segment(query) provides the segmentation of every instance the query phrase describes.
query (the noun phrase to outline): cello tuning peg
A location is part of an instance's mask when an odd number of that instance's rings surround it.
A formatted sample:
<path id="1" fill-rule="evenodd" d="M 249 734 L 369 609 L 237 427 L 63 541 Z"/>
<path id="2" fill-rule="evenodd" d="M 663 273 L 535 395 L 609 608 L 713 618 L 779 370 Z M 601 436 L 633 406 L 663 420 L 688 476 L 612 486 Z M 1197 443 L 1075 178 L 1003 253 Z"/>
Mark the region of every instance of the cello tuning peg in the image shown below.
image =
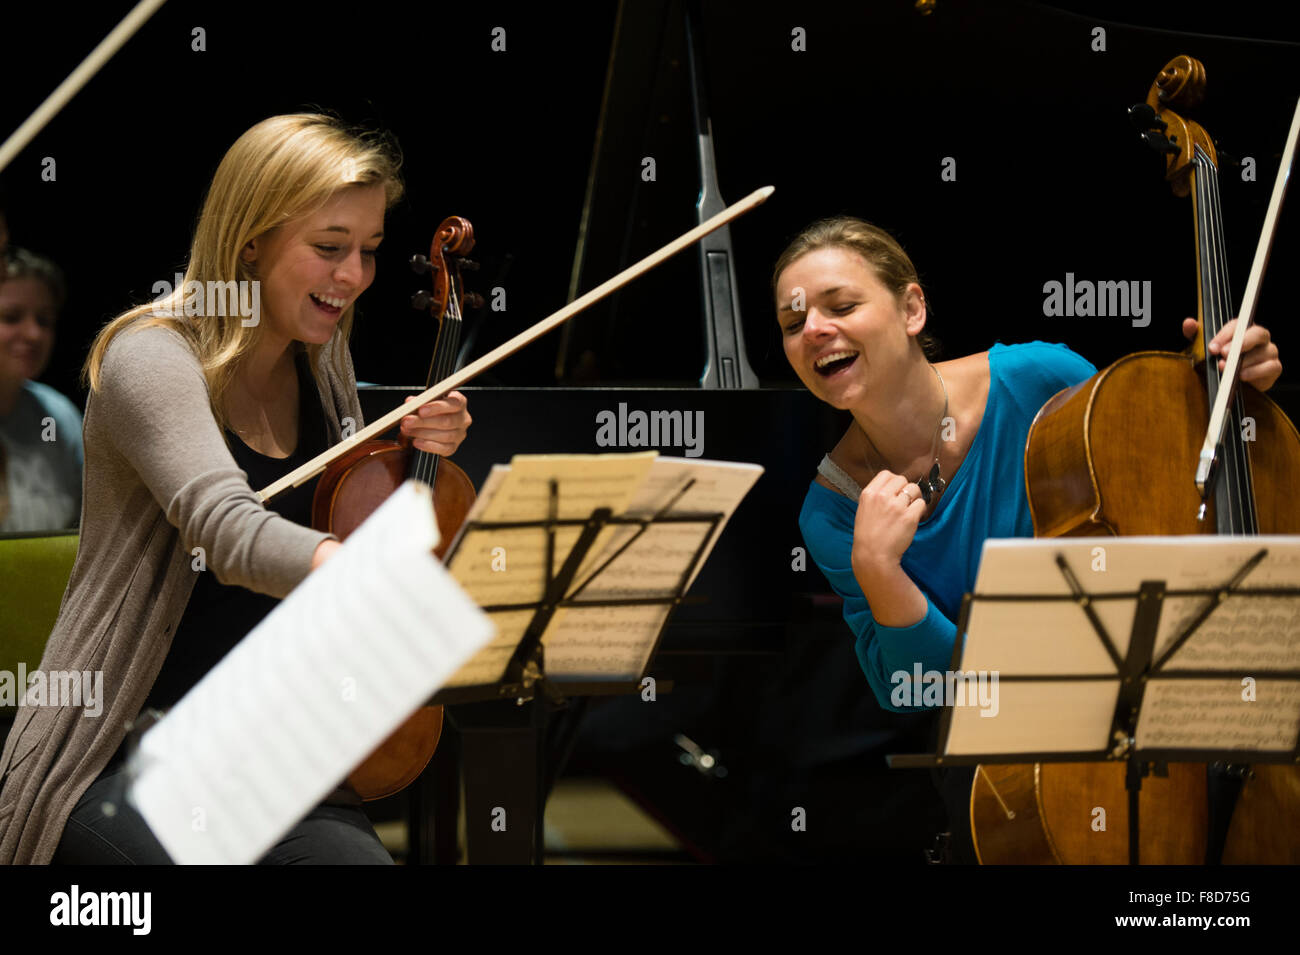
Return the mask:
<path id="1" fill-rule="evenodd" d="M 427 311 L 433 302 L 433 295 L 424 289 L 415 293 L 411 296 L 410 303 L 412 308 L 421 311 Z"/>
<path id="2" fill-rule="evenodd" d="M 484 306 L 485 302 L 481 294 L 473 292 L 466 292 L 463 297 L 463 301 L 465 306 L 470 309 L 476 310 L 480 309 Z"/>
<path id="3" fill-rule="evenodd" d="M 478 271 L 481 265 L 476 261 L 466 258 L 460 258 L 458 257 L 456 261 L 460 268 L 467 271 Z"/>
<path id="4" fill-rule="evenodd" d="M 425 256 L 421 254 L 411 256 L 409 261 L 412 269 L 415 273 L 420 274 L 426 273 L 436 268 L 436 265 Z"/>
<path id="5" fill-rule="evenodd" d="M 1148 130 L 1157 129 L 1163 132 L 1167 128 L 1167 124 L 1160 118 L 1152 107 L 1145 103 L 1139 103 L 1130 107 L 1128 111 L 1129 118 L 1139 130 Z"/>
<path id="6" fill-rule="evenodd" d="M 1225 149 L 1222 145 L 1215 143 L 1218 162 L 1220 168 L 1226 165 L 1237 167 L 1241 167 L 1241 158 L 1240 156 Z"/>
<path id="7" fill-rule="evenodd" d="M 1153 130 L 1148 130 L 1141 135 L 1143 139 L 1154 151 L 1162 153 L 1177 154 L 1181 152 L 1180 147 L 1174 142 L 1167 138 L 1160 132 Z"/>

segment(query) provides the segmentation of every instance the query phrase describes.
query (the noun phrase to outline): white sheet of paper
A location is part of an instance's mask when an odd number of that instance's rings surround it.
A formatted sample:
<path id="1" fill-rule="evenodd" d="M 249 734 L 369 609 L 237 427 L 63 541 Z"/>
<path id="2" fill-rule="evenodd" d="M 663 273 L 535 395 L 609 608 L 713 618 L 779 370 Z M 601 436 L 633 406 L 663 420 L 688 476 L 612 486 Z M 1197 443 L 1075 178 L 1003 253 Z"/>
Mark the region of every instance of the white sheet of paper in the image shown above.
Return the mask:
<path id="1" fill-rule="evenodd" d="M 996 714 L 989 717 L 981 714 L 994 711 L 977 705 L 955 706 L 946 752 L 951 755 L 1064 752 L 1088 752 L 1102 749 L 1106 744 L 1119 689 L 1119 681 L 1041 682 L 1000 681 L 996 688 Z"/>
<path id="2" fill-rule="evenodd" d="M 493 635 L 493 625 L 456 584 L 431 552 L 438 539 L 428 488 L 408 481 L 353 533 L 338 553 L 309 576 L 145 735 L 131 765 L 135 777 L 129 795 L 169 854 L 178 863 L 252 863 L 263 855 Z"/>

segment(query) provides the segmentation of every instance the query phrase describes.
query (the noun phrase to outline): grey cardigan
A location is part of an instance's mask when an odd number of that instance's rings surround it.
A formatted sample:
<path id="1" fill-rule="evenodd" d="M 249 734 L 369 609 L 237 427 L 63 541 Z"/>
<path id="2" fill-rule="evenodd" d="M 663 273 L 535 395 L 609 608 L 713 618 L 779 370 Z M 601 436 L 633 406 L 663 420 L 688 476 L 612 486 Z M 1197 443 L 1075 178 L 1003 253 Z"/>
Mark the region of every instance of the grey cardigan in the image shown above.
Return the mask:
<path id="1" fill-rule="evenodd" d="M 235 463 L 210 410 L 209 393 L 197 358 L 180 334 L 163 326 L 119 332 L 104 356 L 101 387 L 89 396 L 83 430 L 86 463 L 79 549 L 59 614 L 40 664 L 43 671 L 103 671 L 103 702 L 99 717 L 83 717 L 83 706 L 21 706 L 0 758 L 0 863 L 47 863 L 52 859 L 72 809 L 118 748 L 154 684 L 197 578 L 190 551 L 204 547 L 207 567 L 224 583 L 283 598 L 308 574 L 315 549 L 329 535 L 292 523 L 264 507 Z M 331 443 L 341 440 L 341 418 L 352 417 L 358 430 L 363 424 L 351 360 L 345 342 L 323 348 L 317 369 Z M 344 375 L 335 374 L 330 360 L 332 347 L 343 348 Z"/>

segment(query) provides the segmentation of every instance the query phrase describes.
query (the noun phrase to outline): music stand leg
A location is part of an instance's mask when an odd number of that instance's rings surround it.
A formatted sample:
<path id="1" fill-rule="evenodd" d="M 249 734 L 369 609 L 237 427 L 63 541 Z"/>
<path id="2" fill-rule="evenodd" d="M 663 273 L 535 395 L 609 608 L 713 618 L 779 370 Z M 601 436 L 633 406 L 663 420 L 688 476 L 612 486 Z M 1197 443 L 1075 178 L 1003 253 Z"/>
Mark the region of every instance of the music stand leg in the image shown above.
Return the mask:
<path id="1" fill-rule="evenodd" d="M 511 700 L 447 707 L 461 735 L 466 821 L 466 860 L 468 864 L 528 865 L 534 861 L 536 846 L 535 830 L 542 826 L 537 811 L 538 744 L 533 712 Z"/>
<path id="2" fill-rule="evenodd" d="M 1243 783 L 1243 775 L 1250 768 L 1221 762 L 1206 763 L 1207 779 L 1207 824 L 1206 865 L 1220 865 L 1230 824 Z"/>

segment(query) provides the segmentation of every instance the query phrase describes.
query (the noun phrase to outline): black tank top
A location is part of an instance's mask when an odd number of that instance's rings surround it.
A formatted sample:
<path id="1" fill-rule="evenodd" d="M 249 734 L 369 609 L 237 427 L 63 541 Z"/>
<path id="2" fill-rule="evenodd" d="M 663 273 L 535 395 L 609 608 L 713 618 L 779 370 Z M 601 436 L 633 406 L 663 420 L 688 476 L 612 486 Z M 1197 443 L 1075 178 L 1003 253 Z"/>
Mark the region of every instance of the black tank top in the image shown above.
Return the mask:
<path id="1" fill-rule="evenodd" d="M 163 665 L 143 708 L 167 709 L 175 704 L 279 603 L 278 599 L 240 587 L 221 584 L 210 569 L 200 573 Z M 298 353 L 295 361 L 299 385 L 299 427 L 297 444 L 292 454 L 284 460 L 265 456 L 249 448 L 237 434 L 227 428 L 227 440 L 237 465 L 248 474 L 249 485 L 255 489 L 264 487 L 325 450 L 328 445 L 328 432 L 321 401 L 305 353 Z M 315 478 L 274 498 L 267 507 L 289 520 L 307 527 L 311 526 L 311 503 L 316 484 Z"/>

